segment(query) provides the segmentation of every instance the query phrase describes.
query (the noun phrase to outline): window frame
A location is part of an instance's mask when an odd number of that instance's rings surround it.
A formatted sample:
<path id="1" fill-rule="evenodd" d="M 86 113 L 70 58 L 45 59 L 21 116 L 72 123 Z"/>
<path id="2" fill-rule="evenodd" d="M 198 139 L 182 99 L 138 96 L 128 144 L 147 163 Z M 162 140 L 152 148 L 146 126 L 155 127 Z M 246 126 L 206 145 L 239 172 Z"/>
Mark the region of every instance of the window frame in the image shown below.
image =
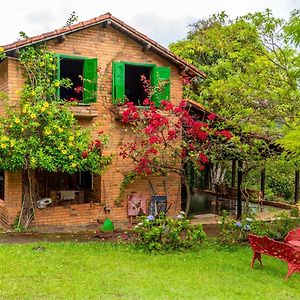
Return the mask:
<path id="1" fill-rule="evenodd" d="M 170 66 L 157 66 L 156 64 L 150 63 L 129 62 L 127 61 L 113 61 L 112 64 L 112 102 L 114 105 L 123 104 L 125 101 L 125 90 L 124 90 L 122 98 L 116 98 L 117 93 L 116 90 L 116 71 L 115 69 L 117 64 L 122 64 L 124 65 L 123 76 L 123 85 L 124 85 L 123 89 L 125 89 L 125 69 L 126 65 L 133 66 L 147 67 L 151 68 L 150 75 L 150 84 L 153 86 L 158 78 L 157 77 L 154 73 L 155 72 L 157 68 L 163 68 L 168 69 L 169 75 L 169 79 L 168 77 L 169 82 L 168 93 L 169 99 L 165 99 L 170 102 L 171 89 L 170 91 L 171 81 L 171 70 Z M 158 96 L 153 95 L 154 100 L 153 98 L 152 101 L 156 102 L 156 106 L 159 106 L 162 99 L 158 99 Z"/>
<path id="2" fill-rule="evenodd" d="M 56 78 L 61 81 L 60 63 L 61 59 L 79 60 L 83 61 L 83 70 L 82 74 L 83 78 L 83 87 L 85 86 L 84 81 L 84 77 L 85 67 L 86 61 L 91 60 L 95 60 L 96 62 L 96 69 L 98 65 L 98 60 L 97 56 L 92 58 L 78 55 L 71 55 L 67 54 L 55 53 L 54 55 L 57 60 L 57 67 Z M 98 102 L 97 101 L 97 84 L 98 80 L 97 75 L 97 69 L 95 75 L 96 80 L 95 85 L 95 96 L 93 100 L 88 101 L 83 98 L 85 98 L 84 91 L 83 92 L 82 101 L 77 104 L 80 105 L 90 105 L 90 103 Z M 60 100 L 60 88 L 57 88 L 56 95 L 58 100 L 59 98 Z"/>

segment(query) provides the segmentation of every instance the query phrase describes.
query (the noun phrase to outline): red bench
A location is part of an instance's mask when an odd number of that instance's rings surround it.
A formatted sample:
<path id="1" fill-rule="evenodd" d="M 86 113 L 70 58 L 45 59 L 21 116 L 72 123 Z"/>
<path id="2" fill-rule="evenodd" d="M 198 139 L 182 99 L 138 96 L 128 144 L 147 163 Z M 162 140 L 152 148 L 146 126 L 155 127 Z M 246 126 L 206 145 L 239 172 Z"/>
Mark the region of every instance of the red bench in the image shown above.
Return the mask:
<path id="1" fill-rule="evenodd" d="M 300 250 L 286 243 L 279 242 L 269 238 L 265 236 L 261 237 L 255 235 L 249 234 L 248 238 L 253 252 L 253 257 L 251 263 L 251 268 L 253 268 L 254 263 L 256 259 L 257 259 L 262 267 L 261 254 L 268 255 L 280 259 L 288 263 L 288 272 L 285 278 L 286 280 L 295 272 L 300 272 Z"/>

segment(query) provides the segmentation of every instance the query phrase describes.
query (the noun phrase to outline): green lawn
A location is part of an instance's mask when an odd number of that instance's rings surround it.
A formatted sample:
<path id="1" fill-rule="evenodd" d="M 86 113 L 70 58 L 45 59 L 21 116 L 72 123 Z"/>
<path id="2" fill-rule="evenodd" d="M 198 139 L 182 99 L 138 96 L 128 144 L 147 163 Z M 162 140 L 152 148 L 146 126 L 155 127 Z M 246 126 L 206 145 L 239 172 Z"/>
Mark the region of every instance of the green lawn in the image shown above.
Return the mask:
<path id="1" fill-rule="evenodd" d="M 75 243 L 48 243 L 13 245 L 4 244 L 0 245 L 0 299 L 128 299 L 273 299 L 300 299 L 300 274 L 295 274 L 286 282 L 284 278 L 287 268 L 285 263 L 273 258 L 263 257 L 264 268 L 257 267 L 251 271 L 249 267 L 251 258 L 251 250 L 243 246 L 232 252 L 218 249 L 211 246 L 205 246 L 199 251 L 191 253 L 179 253 L 163 255 L 153 255 L 134 250 L 129 247 L 100 243 Z M 47 251 L 36 251 L 31 249 L 39 244 L 45 247 Z"/>

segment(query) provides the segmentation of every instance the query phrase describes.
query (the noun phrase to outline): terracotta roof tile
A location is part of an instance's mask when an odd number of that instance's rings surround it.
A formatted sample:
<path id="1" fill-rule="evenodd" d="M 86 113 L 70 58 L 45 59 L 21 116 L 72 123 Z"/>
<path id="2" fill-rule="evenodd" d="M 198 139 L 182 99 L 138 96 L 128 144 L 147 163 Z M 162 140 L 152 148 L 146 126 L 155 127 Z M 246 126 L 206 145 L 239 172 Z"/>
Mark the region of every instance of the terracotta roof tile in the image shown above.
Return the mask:
<path id="1" fill-rule="evenodd" d="M 205 74 L 194 66 L 186 62 L 182 59 L 174 54 L 170 51 L 145 35 L 139 32 L 133 28 L 122 21 L 116 18 L 109 13 L 106 13 L 95 18 L 69 26 L 58 29 L 30 38 L 22 40 L 3 46 L 5 51 L 9 51 L 47 40 L 58 37 L 58 36 L 87 28 L 109 20 L 112 20 L 112 25 L 125 32 L 132 36 L 132 38 L 139 40 L 139 41 L 150 45 L 154 51 L 158 52 L 162 56 L 170 60 L 175 64 L 184 69 L 187 68 L 187 75 L 192 76 L 199 75 L 205 77 Z"/>

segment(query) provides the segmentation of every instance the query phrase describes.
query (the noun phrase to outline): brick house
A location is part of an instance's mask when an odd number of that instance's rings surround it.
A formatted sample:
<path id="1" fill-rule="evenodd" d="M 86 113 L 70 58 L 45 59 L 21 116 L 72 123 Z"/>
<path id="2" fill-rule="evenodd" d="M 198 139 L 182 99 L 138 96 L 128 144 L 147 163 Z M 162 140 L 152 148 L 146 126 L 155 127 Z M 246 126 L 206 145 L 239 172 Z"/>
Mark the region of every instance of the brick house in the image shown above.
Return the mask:
<path id="1" fill-rule="evenodd" d="M 186 77 L 205 76 L 202 72 L 144 35 L 107 13 L 96 18 L 37 36 L 23 40 L 4 46 L 7 58 L 0 63 L 0 91 L 7 93 L 11 101 L 18 103 L 18 93 L 24 80 L 16 58 L 20 48 L 43 42 L 50 51 L 56 54 L 59 59 L 58 74 L 61 78 L 69 77 L 76 87 L 79 76 L 92 80 L 84 86 L 85 90 L 82 94 L 77 106 L 71 108 L 81 126 L 89 126 L 94 125 L 95 132 L 101 130 L 111 136 L 106 152 L 115 154 L 121 142 L 129 138 L 126 130 L 109 108 L 123 101 L 125 97 L 137 103 L 143 96 L 143 92 L 139 87 L 141 74 L 145 75 L 154 86 L 160 79 L 168 79 L 169 83 L 165 88 L 162 97 L 171 101 L 176 104 L 182 99 L 182 79 Z M 113 162 L 101 177 L 97 175 L 82 172 L 74 175 L 51 173 L 36 171 L 36 179 L 38 187 L 38 193 L 41 198 L 52 198 L 52 203 L 46 208 L 37 210 L 32 226 L 42 228 L 51 227 L 64 228 L 80 226 L 93 226 L 107 217 L 116 222 L 128 222 L 127 200 L 129 195 L 141 195 L 145 198 L 148 206 L 151 196 L 151 191 L 148 179 L 139 179 L 127 187 L 123 202 L 116 204 L 123 177 L 122 173 L 129 166 L 116 155 Z M 21 171 L 13 173 L 0 171 L 0 225 L 7 227 L 11 226 L 19 214 L 22 198 L 22 175 Z M 176 175 L 170 175 L 164 178 L 154 176 L 151 181 L 156 193 L 164 193 L 164 181 L 167 188 L 168 203 L 173 203 L 169 212 L 172 216 L 181 210 L 180 178 Z M 62 99 L 74 97 L 71 90 L 61 89 L 59 92 Z M 93 96 L 85 91 L 94 91 Z M 155 101 L 160 101 L 158 96 Z"/>

